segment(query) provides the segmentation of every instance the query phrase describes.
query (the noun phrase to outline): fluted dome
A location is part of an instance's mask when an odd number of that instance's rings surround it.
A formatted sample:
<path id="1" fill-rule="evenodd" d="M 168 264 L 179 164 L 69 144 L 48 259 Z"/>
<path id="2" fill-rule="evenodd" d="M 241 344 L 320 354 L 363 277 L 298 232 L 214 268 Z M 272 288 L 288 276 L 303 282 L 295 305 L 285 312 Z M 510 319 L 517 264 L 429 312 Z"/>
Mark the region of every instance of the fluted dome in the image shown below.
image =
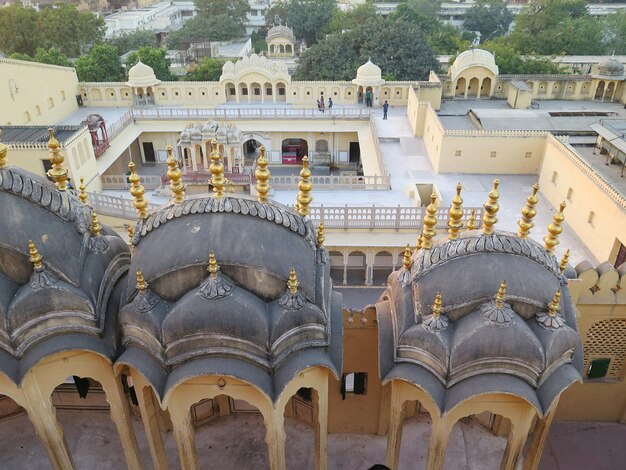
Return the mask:
<path id="1" fill-rule="evenodd" d="M 511 234 L 497 232 L 489 236 L 475 231 L 463 233 L 458 240 L 436 241 L 429 250 L 421 250 L 413 256 L 411 270 L 401 269 L 390 274 L 387 290 L 377 308 L 381 346 L 386 340 L 394 344 L 392 348 L 380 347 L 380 366 L 383 383 L 393 379 L 408 380 L 425 389 L 444 413 L 458 402 L 481 393 L 512 393 L 532 404 L 540 414 L 549 409 L 554 399 L 564 388 L 581 379 L 582 350 L 575 320 L 575 310 L 568 292 L 567 281 L 561 274 L 557 260 L 540 245 L 529 239 L 521 239 Z"/>
<path id="2" fill-rule="evenodd" d="M 280 37 L 283 37 L 291 41 L 295 41 L 295 37 L 293 31 L 290 27 L 282 25 L 278 25 L 273 27 L 268 30 L 266 38 L 268 42 L 273 39 Z"/>
<path id="3" fill-rule="evenodd" d="M 595 78 L 605 78 L 617 80 L 624 80 L 624 65 L 612 57 L 603 60 L 598 64 L 596 73 L 591 75 Z"/>
<path id="4" fill-rule="evenodd" d="M 153 69 L 149 66 L 140 61 L 129 69 L 128 75 L 129 79 L 126 83 L 127 86 L 134 87 L 145 87 L 154 86 L 161 82 L 156 78 L 156 77 Z"/>
<path id="5" fill-rule="evenodd" d="M 496 64 L 494 55 L 488 51 L 480 49 L 471 49 L 459 54 L 451 66 L 448 73 L 452 81 L 456 80 L 465 70 L 475 67 L 481 67 L 487 70 L 497 77 L 499 70 Z"/>
<path id="6" fill-rule="evenodd" d="M 381 69 L 376 65 L 369 60 L 357 69 L 357 75 L 356 79 L 352 80 L 353 83 L 358 85 L 365 86 L 377 86 L 386 82 L 382 78 Z"/>

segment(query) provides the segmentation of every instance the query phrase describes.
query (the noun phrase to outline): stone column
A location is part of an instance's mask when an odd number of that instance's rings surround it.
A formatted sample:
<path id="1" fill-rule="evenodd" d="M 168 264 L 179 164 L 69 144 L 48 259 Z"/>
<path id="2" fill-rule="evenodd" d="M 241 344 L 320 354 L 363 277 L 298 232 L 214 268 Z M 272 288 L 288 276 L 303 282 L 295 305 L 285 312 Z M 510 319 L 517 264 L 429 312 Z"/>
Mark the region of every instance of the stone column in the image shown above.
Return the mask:
<path id="1" fill-rule="evenodd" d="M 347 285 L 347 269 L 348 263 L 347 265 L 347 260 L 344 255 L 344 262 L 343 279 L 343 285 Z"/>
<path id="2" fill-rule="evenodd" d="M 191 158 L 192 162 L 192 169 L 195 173 L 197 170 L 197 164 L 196 160 L 197 156 L 196 151 L 196 146 L 194 145 L 192 145 L 190 149 Z"/>
<path id="3" fill-rule="evenodd" d="M 190 410 L 180 399 L 176 390 L 170 399 L 168 407 L 173 426 L 173 431 L 178 450 L 181 467 L 182 470 L 198 470 L 197 455 L 195 441 L 194 429 L 192 424 Z"/>
<path id="4" fill-rule="evenodd" d="M 168 465 L 162 438 L 158 406 L 151 387 L 142 380 L 143 379 L 134 380 L 142 421 L 147 439 L 153 464 L 155 470 L 168 470 Z"/>
<path id="5" fill-rule="evenodd" d="M 447 419 L 443 417 L 431 416 L 433 421 L 432 422 L 431 435 L 429 443 L 428 458 L 426 468 L 430 470 L 441 470 L 443 467 L 444 460 L 450 432 L 452 426 L 448 424 Z"/>
<path id="6" fill-rule="evenodd" d="M 543 452 L 548 436 L 552 421 L 556 412 L 559 399 L 558 397 L 553 403 L 551 408 L 544 418 L 538 419 L 534 430 L 532 434 L 530 444 L 527 451 L 523 466 L 523 470 L 537 470 L 539 466 Z"/>
<path id="7" fill-rule="evenodd" d="M 37 435 L 41 441 L 45 449 L 53 469 L 58 470 L 73 470 L 75 466 L 61 427 L 56 418 L 56 411 L 52 405 L 50 395 L 43 393 L 36 380 L 28 380 L 23 388 L 26 401 L 25 406 L 28 416 L 34 427 Z"/>
<path id="8" fill-rule="evenodd" d="M 140 454 L 131 418 L 130 406 L 124 392 L 121 382 L 113 373 L 112 368 L 106 367 L 110 373 L 105 372 L 101 378 L 101 384 L 105 392 L 107 401 L 110 406 L 110 416 L 116 427 L 121 443 L 128 469 L 142 469 L 143 466 L 140 460 Z"/>
<path id="9" fill-rule="evenodd" d="M 327 458 L 328 418 L 328 374 L 325 370 L 323 381 L 320 383 L 319 390 L 316 390 L 317 394 L 317 402 L 315 406 L 317 412 L 314 417 L 315 433 L 315 470 L 324 470 L 328 469 Z"/>
<path id="10" fill-rule="evenodd" d="M 284 409 L 277 411 L 270 405 L 268 405 L 266 413 L 264 413 L 264 420 L 266 428 L 266 442 L 268 449 L 269 460 L 270 466 L 270 470 L 285 470 L 286 463 L 285 458 L 285 446 L 286 436 L 284 428 Z"/>
<path id="11" fill-rule="evenodd" d="M 278 88 L 275 83 L 272 83 L 272 102 L 275 103 L 277 102 L 277 98 Z"/>
<path id="12" fill-rule="evenodd" d="M 393 470 L 397 469 L 399 462 L 403 423 L 404 423 L 404 404 L 400 396 L 395 383 L 391 383 L 391 396 L 389 422 L 387 436 L 386 465 Z"/>
<path id="13" fill-rule="evenodd" d="M 525 443 L 528 436 L 534 415 L 534 411 L 530 405 L 526 405 L 526 410 L 520 413 L 519 417 L 516 423 L 512 423 L 513 425 L 511 432 L 509 434 L 503 458 L 500 466 L 500 470 L 516 470 L 520 458 L 522 454 Z"/>

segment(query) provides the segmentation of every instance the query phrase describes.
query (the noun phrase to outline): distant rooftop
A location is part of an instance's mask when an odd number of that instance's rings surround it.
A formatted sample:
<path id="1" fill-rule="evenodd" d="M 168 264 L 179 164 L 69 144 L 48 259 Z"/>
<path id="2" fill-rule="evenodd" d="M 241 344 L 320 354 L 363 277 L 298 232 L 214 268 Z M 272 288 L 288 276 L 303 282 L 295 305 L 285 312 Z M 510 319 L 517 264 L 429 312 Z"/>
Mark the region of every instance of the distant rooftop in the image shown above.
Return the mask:
<path id="1" fill-rule="evenodd" d="M 67 126 L 58 125 L 54 126 L 0 126 L 0 136 L 3 142 L 7 144 L 18 143 L 47 143 L 49 139 L 48 129 L 51 127 L 57 140 L 62 143 L 69 139 L 81 129 L 81 126 Z"/>

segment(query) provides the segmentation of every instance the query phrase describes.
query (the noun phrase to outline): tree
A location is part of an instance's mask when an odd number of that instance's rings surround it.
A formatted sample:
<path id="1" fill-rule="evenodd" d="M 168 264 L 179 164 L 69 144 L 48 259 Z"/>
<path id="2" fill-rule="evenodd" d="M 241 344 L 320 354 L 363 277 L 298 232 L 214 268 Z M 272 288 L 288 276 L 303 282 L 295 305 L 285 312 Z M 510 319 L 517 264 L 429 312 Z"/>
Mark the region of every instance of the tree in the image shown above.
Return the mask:
<path id="1" fill-rule="evenodd" d="M 169 34 L 166 40 L 167 47 L 170 49 L 179 49 L 181 41 L 188 39 L 203 39 L 209 41 L 225 41 L 241 37 L 245 34 L 245 27 L 239 24 L 232 18 L 226 15 L 217 15 L 210 18 L 196 17 L 191 19 L 180 29 Z"/>
<path id="2" fill-rule="evenodd" d="M 106 29 L 104 19 L 89 12 L 79 12 L 74 5 L 64 3 L 55 5 L 55 7 L 41 10 L 38 20 L 38 27 L 41 37 L 38 46 L 49 48 L 54 47 L 70 57 L 77 57 L 87 51 L 91 45 L 102 42 Z"/>
<path id="3" fill-rule="evenodd" d="M 273 2 L 270 8 L 266 10 L 265 17 L 267 26 L 285 25 L 289 22 L 289 14 L 291 5 L 290 1 L 286 0 L 279 0 L 274 2 Z"/>
<path id="4" fill-rule="evenodd" d="M 309 47 L 315 44 L 328 31 L 328 27 L 336 7 L 335 0 L 291 0 L 289 11 L 288 23 L 292 28 L 297 39 L 303 39 Z"/>
<path id="5" fill-rule="evenodd" d="M 247 0 L 194 0 L 199 16 L 206 18 L 209 18 L 220 15 L 225 15 L 231 17 L 238 25 L 243 26 L 247 21 L 247 15 L 250 9 L 250 7 Z"/>
<path id="6" fill-rule="evenodd" d="M 508 8 L 506 0 L 477 0 L 473 7 L 468 10 L 465 17 L 463 28 L 469 31 L 478 31 L 481 35 L 481 41 L 483 42 L 498 36 L 502 36 L 507 33 L 514 16 Z"/>
<path id="7" fill-rule="evenodd" d="M 37 21 L 38 15 L 37 11 L 31 8 L 25 8 L 12 3 L 9 7 L 0 8 L 0 50 L 7 54 L 10 54 L 15 52 L 24 54 L 33 55 L 39 42 L 39 32 L 37 26 Z"/>
<path id="8" fill-rule="evenodd" d="M 607 45 L 606 49 L 607 53 L 626 54 L 626 11 L 622 10 L 622 11 L 609 15 L 605 16 L 605 38 Z"/>
<path id="9" fill-rule="evenodd" d="M 14 52 L 9 55 L 10 59 L 26 61 L 30 61 L 31 63 L 35 59 L 27 54 L 26 54 L 19 52 Z"/>
<path id="10" fill-rule="evenodd" d="M 66 56 L 62 52 L 55 48 L 46 49 L 42 48 L 37 48 L 34 58 L 34 61 L 41 63 L 63 66 L 67 67 L 71 67 L 71 64 Z"/>
<path id="11" fill-rule="evenodd" d="M 171 61 L 166 58 L 166 50 L 162 48 L 142 47 L 137 51 L 129 54 L 126 64 L 128 71 L 133 66 L 140 61 L 146 65 L 150 66 L 159 80 L 166 81 L 175 81 L 176 77 L 170 72 Z"/>
<path id="12" fill-rule="evenodd" d="M 408 0 L 406 3 L 407 8 L 413 11 L 418 14 L 430 17 L 436 17 L 441 9 L 441 0 Z"/>
<path id="13" fill-rule="evenodd" d="M 549 58 L 532 55 L 522 55 L 509 44 L 504 41 L 496 40 L 485 42 L 482 47 L 494 54 L 496 63 L 499 69 L 499 74 L 551 74 L 568 73 L 568 71 L 552 62 Z"/>
<path id="14" fill-rule="evenodd" d="M 340 32 L 351 29 L 361 24 L 366 24 L 371 21 L 375 21 L 376 16 L 378 15 L 377 10 L 373 3 L 364 3 L 354 8 L 344 11 L 337 9 L 334 10 L 332 18 L 329 24 L 329 32 Z"/>
<path id="15" fill-rule="evenodd" d="M 424 36 L 413 24 L 399 20 L 391 20 L 378 16 L 371 23 L 359 25 L 344 33 L 333 34 L 304 52 L 294 76 L 295 80 L 350 80 L 355 78 L 357 68 L 366 62 L 369 58 L 381 68 L 382 75 L 398 80 L 415 80 L 426 79 L 430 70 L 438 70 L 438 65 L 433 50 L 428 44 Z"/>
<path id="16" fill-rule="evenodd" d="M 157 40 L 155 34 L 150 31 L 140 31 L 142 30 L 129 33 L 124 33 L 119 36 L 110 39 L 106 41 L 107 43 L 117 47 L 119 55 L 123 55 L 130 51 L 138 49 L 145 46 L 152 47 L 157 47 Z"/>
<path id="17" fill-rule="evenodd" d="M 80 57 L 75 64 L 76 71 L 79 81 L 84 82 L 118 82 L 123 80 L 124 74 L 116 46 L 101 44 L 93 47 L 89 53 Z"/>
<path id="18" fill-rule="evenodd" d="M 208 58 L 204 58 L 197 64 L 192 65 L 188 70 L 183 80 L 196 81 L 219 81 L 222 71 L 223 64 L 227 61 Z"/>

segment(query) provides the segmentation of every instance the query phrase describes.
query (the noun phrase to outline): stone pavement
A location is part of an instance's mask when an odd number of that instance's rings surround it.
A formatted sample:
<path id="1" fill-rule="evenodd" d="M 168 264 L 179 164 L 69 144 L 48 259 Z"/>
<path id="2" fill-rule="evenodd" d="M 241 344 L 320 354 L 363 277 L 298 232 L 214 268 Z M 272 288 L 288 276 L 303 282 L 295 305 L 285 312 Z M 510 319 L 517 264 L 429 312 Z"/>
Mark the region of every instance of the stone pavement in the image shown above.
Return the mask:
<path id="1" fill-rule="evenodd" d="M 554 423 L 539 470 L 617 470 L 626 468 L 626 426 L 615 423 Z M 256 414 L 241 414 L 219 418 L 195 430 L 200 469 L 264 469 L 269 466 L 264 437 L 265 432 L 262 418 Z M 60 411 L 57 414 L 62 425 L 77 468 L 81 470 L 118 470 L 125 467 L 122 449 L 113 424 L 107 413 Z M 506 444 L 506 439 L 496 437 L 472 420 L 464 419 L 454 427 L 446 455 L 445 469 L 488 470 L 497 469 Z M 49 469 L 49 464 L 42 446 L 36 438 L 33 428 L 25 414 L 0 422 L 0 470 Z M 387 437 L 361 434 L 330 434 L 328 442 L 329 470 L 365 470 L 375 463 L 384 463 Z M 407 420 L 404 428 L 399 470 L 425 469 L 430 423 L 426 414 Z M 313 431 L 311 427 L 287 418 L 287 468 L 301 470 L 312 469 L 314 464 Z M 146 468 L 150 468 L 147 445 L 140 421 L 135 418 L 133 422 Z M 168 432 L 165 443 L 171 470 L 179 467 L 173 435 Z"/>

